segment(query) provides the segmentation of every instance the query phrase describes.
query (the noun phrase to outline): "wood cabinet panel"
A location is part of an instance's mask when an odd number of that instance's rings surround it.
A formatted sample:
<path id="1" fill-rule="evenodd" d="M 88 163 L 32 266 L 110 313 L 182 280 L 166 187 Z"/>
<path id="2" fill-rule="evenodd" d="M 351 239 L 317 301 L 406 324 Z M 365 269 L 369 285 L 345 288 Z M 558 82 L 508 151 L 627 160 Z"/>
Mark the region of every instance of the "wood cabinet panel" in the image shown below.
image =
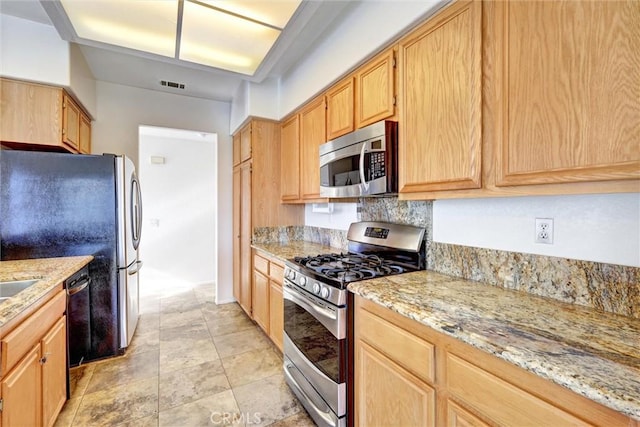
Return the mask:
<path id="1" fill-rule="evenodd" d="M 80 138 L 80 120 L 81 114 L 80 109 L 73 99 L 69 95 L 65 94 L 63 96 L 63 126 L 62 130 L 63 142 L 76 150 L 79 148 Z"/>
<path id="2" fill-rule="evenodd" d="M 454 395 L 499 425 L 513 425 L 524 426 L 559 425 L 586 426 L 589 424 L 548 403 L 543 401 L 528 393 L 452 354 L 447 354 L 447 389 Z M 500 402 L 499 406 L 495 402 Z"/>
<path id="3" fill-rule="evenodd" d="M 495 6 L 495 27 L 499 58 L 495 58 L 501 84 L 501 128 L 498 134 L 498 185 L 514 185 L 640 178 L 640 74 L 638 68 L 640 61 L 640 3 L 634 0 L 612 2 L 590 1 L 516 2 L 499 2 Z"/>
<path id="4" fill-rule="evenodd" d="M 91 121 L 85 114 L 81 114 L 80 120 L 79 139 L 79 152 L 83 154 L 91 154 Z"/>
<path id="5" fill-rule="evenodd" d="M 268 335 L 269 333 L 269 326 L 270 322 L 269 315 L 269 306 L 270 302 L 269 295 L 269 278 L 257 270 L 254 270 L 253 278 L 252 301 L 252 310 L 253 318 L 256 322 Z"/>
<path id="6" fill-rule="evenodd" d="M 281 351 L 283 351 L 284 314 L 282 285 L 271 279 L 270 284 L 270 289 L 269 296 L 270 300 L 269 309 L 269 335 L 272 340 Z"/>
<path id="7" fill-rule="evenodd" d="M 4 142 L 31 143 L 41 145 L 60 145 L 62 140 L 62 101 L 63 91 L 52 87 L 5 79 L 0 79 L 0 140 Z"/>
<path id="8" fill-rule="evenodd" d="M 232 208 L 233 218 L 233 293 L 234 298 L 239 302 L 241 299 L 241 271 L 240 267 L 241 263 L 241 231 L 240 226 L 242 217 L 241 214 L 241 170 L 239 166 L 233 169 L 233 204 Z"/>
<path id="9" fill-rule="evenodd" d="M 241 130 L 240 135 L 240 161 L 243 162 L 250 159 L 252 156 L 252 123 L 250 123 Z"/>
<path id="10" fill-rule="evenodd" d="M 1 413 L 2 421 L 2 425 L 6 427 L 17 426 L 37 426 L 41 425 L 41 389 L 42 383 L 41 376 L 40 353 L 40 345 L 38 342 L 26 355 L 20 362 L 2 381 L 1 386 L 3 405 L 3 409 Z"/>
<path id="11" fill-rule="evenodd" d="M 42 340 L 42 420 L 44 426 L 54 426 L 57 417 L 65 403 L 67 398 L 67 361 L 66 352 L 67 346 L 66 341 L 67 337 L 66 332 L 66 316 L 62 316 Z"/>
<path id="12" fill-rule="evenodd" d="M 326 92 L 326 139 L 331 140 L 351 132 L 355 129 L 354 124 L 354 78 L 350 77 L 335 85 Z"/>
<path id="13" fill-rule="evenodd" d="M 319 97 L 303 109 L 300 113 L 300 145 L 301 149 L 300 174 L 300 186 L 302 199 L 319 199 L 320 183 L 319 160 L 319 146 L 326 142 L 325 125 L 326 120 L 325 111 L 326 113 L 324 97 Z"/>
<path id="14" fill-rule="evenodd" d="M 239 302 L 241 306 L 248 315 L 252 317 L 252 309 L 251 305 L 252 301 L 251 293 L 252 285 L 251 244 L 252 229 L 251 206 L 252 202 L 251 197 L 252 180 L 251 171 L 251 162 L 243 162 L 240 167 L 240 247 L 240 297 Z"/>
<path id="15" fill-rule="evenodd" d="M 371 61 L 356 72 L 356 128 L 360 128 L 384 119 L 391 117 L 395 114 L 395 67 L 394 50 L 390 49 Z"/>
<path id="16" fill-rule="evenodd" d="M 447 400 L 447 426 L 452 427 L 489 427 L 486 423 L 477 417 L 461 407 L 451 400 Z"/>
<path id="17" fill-rule="evenodd" d="M 240 152 L 241 138 L 240 133 L 235 133 L 237 134 L 233 135 L 232 142 L 233 146 L 232 147 L 232 152 L 233 166 L 238 166 L 241 162 L 240 157 Z"/>
<path id="18" fill-rule="evenodd" d="M 358 338 L 356 342 L 355 400 L 355 426 L 385 426 L 396 425 L 419 426 L 435 426 L 435 410 L 436 406 L 434 389 L 418 379 L 393 360 L 388 358 Z M 412 356 L 406 354 L 403 361 Z"/>
<path id="19" fill-rule="evenodd" d="M 300 151 L 299 128 L 299 115 L 296 114 L 282 124 L 281 129 L 281 198 L 282 202 L 300 201 Z"/>
<path id="20" fill-rule="evenodd" d="M 253 262 L 254 270 L 258 271 L 264 275 L 267 276 L 269 275 L 269 260 L 263 257 L 256 253 L 254 253 L 253 258 Z"/>
<path id="21" fill-rule="evenodd" d="M 401 67 L 400 76 L 402 99 L 399 151 L 399 174 L 400 192 L 426 191 L 451 189 L 480 188 L 481 181 L 481 1 L 464 1 L 455 3 L 429 21 L 421 28 L 400 42 L 399 51 Z"/>
<path id="22" fill-rule="evenodd" d="M 435 379 L 435 349 L 433 345 L 365 310 L 360 310 L 358 321 L 359 326 L 358 333 L 358 339 L 366 342 L 388 356 L 396 360 L 403 360 L 403 367 L 423 380 L 432 383 Z"/>

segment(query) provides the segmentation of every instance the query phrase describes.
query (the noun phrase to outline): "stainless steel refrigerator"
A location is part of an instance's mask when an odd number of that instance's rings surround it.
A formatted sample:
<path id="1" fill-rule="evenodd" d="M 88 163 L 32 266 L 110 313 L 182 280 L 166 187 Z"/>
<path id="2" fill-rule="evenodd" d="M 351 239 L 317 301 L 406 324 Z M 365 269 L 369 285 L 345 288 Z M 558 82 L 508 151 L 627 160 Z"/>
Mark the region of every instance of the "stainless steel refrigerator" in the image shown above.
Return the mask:
<path id="1" fill-rule="evenodd" d="M 124 156 L 106 155 L 88 155 L 27 151 L 1 150 L 0 155 L 0 260 L 11 260 L 83 255 L 93 255 L 94 259 L 89 265 L 90 284 L 86 291 L 69 297 L 67 309 L 70 365 L 74 366 L 86 361 L 109 357 L 123 352 L 130 342 L 137 324 L 139 295 L 138 272 L 142 264 L 138 257 L 142 220 L 141 193 L 133 162 Z"/>

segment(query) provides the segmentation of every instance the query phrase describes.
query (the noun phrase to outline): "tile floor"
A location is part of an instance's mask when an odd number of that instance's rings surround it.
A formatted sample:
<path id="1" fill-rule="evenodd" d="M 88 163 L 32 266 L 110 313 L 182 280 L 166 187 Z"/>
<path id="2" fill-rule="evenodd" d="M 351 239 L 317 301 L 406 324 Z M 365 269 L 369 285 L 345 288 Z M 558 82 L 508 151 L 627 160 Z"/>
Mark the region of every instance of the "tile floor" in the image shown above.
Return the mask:
<path id="1" fill-rule="evenodd" d="M 248 318 L 237 304 L 216 305 L 213 301 L 213 288 L 209 286 L 183 286 L 170 292 L 141 292 L 141 315 L 131 346 L 124 356 L 87 364 L 71 370 L 71 398 L 66 404 L 56 423 L 56 427 L 83 426 L 166 426 L 179 427 L 228 425 L 251 426 L 314 426 L 312 422 L 284 381 L 282 370 L 282 357 L 279 351 L 259 328 Z"/>

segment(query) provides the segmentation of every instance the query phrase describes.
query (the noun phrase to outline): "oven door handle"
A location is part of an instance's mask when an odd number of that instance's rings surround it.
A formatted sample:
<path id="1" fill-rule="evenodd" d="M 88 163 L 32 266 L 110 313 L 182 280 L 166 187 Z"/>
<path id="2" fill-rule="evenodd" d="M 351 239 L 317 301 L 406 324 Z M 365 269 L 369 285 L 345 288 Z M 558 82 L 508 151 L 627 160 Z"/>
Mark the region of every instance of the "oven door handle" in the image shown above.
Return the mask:
<path id="1" fill-rule="evenodd" d="M 344 321 L 337 312 L 321 307 L 309 302 L 307 297 L 291 287 L 291 285 L 285 281 L 283 289 L 283 297 L 288 300 L 301 307 L 315 318 L 331 332 L 336 338 L 341 339 L 346 338 L 346 330 L 344 327 Z"/>
<path id="2" fill-rule="evenodd" d="M 366 180 L 364 166 L 365 158 L 365 154 L 368 141 L 366 141 L 362 143 L 362 148 L 360 153 L 359 162 L 359 172 L 361 180 L 361 182 L 363 190 L 363 194 L 367 194 L 365 193 L 368 192 L 369 188 L 369 184 Z"/>

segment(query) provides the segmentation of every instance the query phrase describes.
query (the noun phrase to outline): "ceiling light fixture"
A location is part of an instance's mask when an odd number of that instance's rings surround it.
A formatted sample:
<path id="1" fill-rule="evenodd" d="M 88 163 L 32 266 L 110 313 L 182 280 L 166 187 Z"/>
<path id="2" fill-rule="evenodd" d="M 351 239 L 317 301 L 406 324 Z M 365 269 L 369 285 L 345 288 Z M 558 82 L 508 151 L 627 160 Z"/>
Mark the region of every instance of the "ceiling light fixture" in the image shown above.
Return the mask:
<path id="1" fill-rule="evenodd" d="M 142 51 L 253 76 L 302 0 L 280 0 L 276 1 L 252 0 L 136 0 L 96 0 L 92 1 L 72 0 L 60 0 L 63 7 L 78 37 L 86 39 Z"/>

